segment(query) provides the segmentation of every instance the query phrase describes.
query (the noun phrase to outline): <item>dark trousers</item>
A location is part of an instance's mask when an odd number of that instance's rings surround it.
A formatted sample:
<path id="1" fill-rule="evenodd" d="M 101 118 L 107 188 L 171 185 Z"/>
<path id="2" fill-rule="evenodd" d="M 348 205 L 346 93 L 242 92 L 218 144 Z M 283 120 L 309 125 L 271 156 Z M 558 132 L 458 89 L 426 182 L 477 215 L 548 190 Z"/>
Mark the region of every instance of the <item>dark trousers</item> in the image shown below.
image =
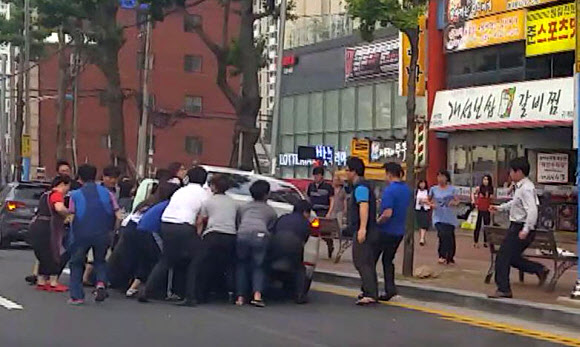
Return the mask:
<path id="1" fill-rule="evenodd" d="M 160 283 L 164 282 L 169 269 L 173 268 L 175 273 L 186 272 L 186 283 L 185 298 L 191 300 L 197 300 L 198 294 L 197 281 L 198 283 L 198 274 L 202 244 L 201 239 L 197 233 L 194 226 L 187 224 L 179 224 L 163 223 L 161 230 L 161 237 L 163 241 L 163 250 L 159 262 L 156 264 L 148 278 L 146 286 L 149 294 L 149 288 L 158 288 Z"/>
<path id="2" fill-rule="evenodd" d="M 38 270 L 38 275 L 43 276 L 55 276 L 60 274 L 60 266 L 59 257 L 54 254 L 51 245 L 52 232 L 50 226 L 50 222 L 42 220 L 37 220 L 31 225 L 30 232 L 30 238 L 34 253 L 39 263 Z"/>
<path id="3" fill-rule="evenodd" d="M 265 233 L 252 233 L 248 235 L 238 234 L 236 245 L 237 262 L 236 267 L 236 290 L 238 296 L 247 296 L 250 286 L 252 293 L 263 292 L 265 284 L 265 262 L 268 250 L 269 242 L 269 236 Z"/>
<path id="4" fill-rule="evenodd" d="M 288 232 L 279 231 L 278 233 L 274 234 L 271 241 L 268 261 L 270 270 L 270 278 L 282 280 L 285 293 L 298 301 L 302 301 L 306 295 L 306 269 L 303 264 L 304 242 L 298 235 Z"/>
<path id="5" fill-rule="evenodd" d="M 450 263 L 454 262 L 454 258 L 456 251 L 455 226 L 445 223 L 437 223 L 435 226 L 437 230 L 439 239 L 439 244 L 438 251 L 439 257 Z"/>
<path id="6" fill-rule="evenodd" d="M 507 293 L 511 293 L 510 280 L 509 279 L 511 266 L 527 273 L 538 274 L 545 270 L 542 264 L 525 259 L 522 254 L 526 248 L 530 245 L 534 238 L 534 232 L 530 232 L 525 240 L 519 239 L 519 233 L 523 228 L 523 223 L 516 223 L 512 222 L 509 228 L 505 238 L 496 257 L 495 270 L 495 281 L 500 292 Z"/>
<path id="7" fill-rule="evenodd" d="M 490 225 L 490 212 L 488 211 L 478 211 L 478 215 L 476 225 L 474 232 L 474 243 L 478 243 L 481 230 L 484 224 L 486 226 Z M 485 233 L 484 234 L 484 243 L 487 243 L 487 237 Z"/>
<path id="8" fill-rule="evenodd" d="M 382 260 L 385 282 L 385 293 L 388 295 L 396 295 L 397 293 L 395 282 L 395 270 L 393 262 L 398 248 L 403 239 L 404 236 L 400 236 L 385 234 L 381 233 L 376 248 L 375 265 L 382 254 Z"/>
<path id="9" fill-rule="evenodd" d="M 328 254 L 329 258 L 331 258 L 334 251 L 334 241 L 332 237 L 322 237 L 322 240 L 327 244 Z M 316 215 L 319 217 L 323 218 L 327 215 L 329 211 L 327 209 L 324 209 L 320 210 L 315 210 Z"/>
<path id="10" fill-rule="evenodd" d="M 199 284 L 200 290 L 204 296 L 212 289 L 216 290 L 223 289 L 230 293 L 235 292 L 235 283 L 236 235 L 217 232 L 210 232 L 204 236 L 203 241 L 202 269 L 200 271 L 200 282 Z"/>
<path id="11" fill-rule="evenodd" d="M 147 281 L 150 274 L 159 260 L 161 252 L 152 233 L 146 232 L 139 232 L 136 239 L 137 253 L 137 268 L 135 277 L 143 283 Z"/>
<path id="12" fill-rule="evenodd" d="M 92 247 L 94 260 L 93 263 L 98 284 L 107 284 L 107 274 L 106 255 L 109 245 L 109 240 L 105 237 L 97 237 L 93 240 L 84 240 L 72 246 L 70 265 L 71 274 L 70 281 L 70 293 L 72 299 L 84 299 L 83 280 L 83 276 L 86 258 L 88 252 Z"/>
<path id="13" fill-rule="evenodd" d="M 359 273 L 362 281 L 362 288 L 363 296 L 378 299 L 378 286 L 376 268 L 376 241 L 371 237 L 373 236 L 371 231 L 367 231 L 367 239 L 361 244 L 359 243 L 356 237 L 357 232 L 355 232 L 352 249 L 353 255 L 353 260 L 355 267 Z"/>

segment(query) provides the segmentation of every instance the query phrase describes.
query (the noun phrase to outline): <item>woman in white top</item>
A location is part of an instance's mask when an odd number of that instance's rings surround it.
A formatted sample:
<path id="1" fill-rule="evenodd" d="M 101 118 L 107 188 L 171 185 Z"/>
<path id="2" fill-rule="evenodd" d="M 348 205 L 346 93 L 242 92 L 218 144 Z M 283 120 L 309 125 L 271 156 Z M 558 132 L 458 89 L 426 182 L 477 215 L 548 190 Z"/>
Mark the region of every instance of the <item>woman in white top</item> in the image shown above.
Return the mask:
<path id="1" fill-rule="evenodd" d="M 420 246 L 425 246 L 425 236 L 430 224 L 429 212 L 430 208 L 429 201 L 429 194 L 427 181 L 423 180 L 420 180 L 417 187 L 416 195 L 415 208 L 416 222 L 420 230 Z"/>

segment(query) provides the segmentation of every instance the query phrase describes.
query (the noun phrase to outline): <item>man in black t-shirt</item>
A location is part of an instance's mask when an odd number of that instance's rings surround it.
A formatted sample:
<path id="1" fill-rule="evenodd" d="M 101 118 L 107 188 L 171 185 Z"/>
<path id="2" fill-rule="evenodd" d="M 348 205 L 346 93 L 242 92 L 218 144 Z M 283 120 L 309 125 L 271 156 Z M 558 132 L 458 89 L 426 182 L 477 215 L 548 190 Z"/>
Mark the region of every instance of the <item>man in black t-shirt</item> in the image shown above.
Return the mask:
<path id="1" fill-rule="evenodd" d="M 307 193 L 308 198 L 312 206 L 312 208 L 318 217 L 329 218 L 329 211 L 331 211 L 334 203 L 334 188 L 328 183 L 324 181 L 324 167 L 315 167 L 313 170 L 313 182 L 308 186 Z M 331 259 L 334 249 L 333 238 L 322 238 L 327 243 L 328 249 L 328 255 Z"/>

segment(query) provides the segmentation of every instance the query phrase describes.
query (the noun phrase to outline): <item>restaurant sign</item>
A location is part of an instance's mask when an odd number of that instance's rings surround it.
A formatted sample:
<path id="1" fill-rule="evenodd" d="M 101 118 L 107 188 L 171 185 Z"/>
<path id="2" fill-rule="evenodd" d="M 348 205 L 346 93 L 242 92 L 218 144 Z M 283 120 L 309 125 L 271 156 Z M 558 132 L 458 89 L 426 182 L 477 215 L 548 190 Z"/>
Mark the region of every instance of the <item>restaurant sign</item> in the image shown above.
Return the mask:
<path id="1" fill-rule="evenodd" d="M 360 46 L 345 49 L 345 78 L 347 82 L 363 79 L 382 77 L 391 77 L 396 78 L 399 71 L 399 37 L 388 40 Z"/>
<path id="2" fill-rule="evenodd" d="M 511 42 L 525 39 L 525 21 L 524 10 L 520 10 L 462 22 L 450 23 L 445 30 L 444 39 L 445 51 L 452 52 L 481 47 Z"/>
<path id="3" fill-rule="evenodd" d="M 532 56 L 574 50 L 576 42 L 575 31 L 575 15 L 575 3 L 569 3 L 535 11 L 530 11 L 527 13 L 526 30 L 526 56 Z"/>
<path id="4" fill-rule="evenodd" d="M 447 21 L 450 23 L 454 23 L 495 14 L 539 5 L 556 1 L 557 0 L 447 0 Z"/>
<path id="5" fill-rule="evenodd" d="M 537 158 L 537 183 L 568 183 L 569 167 L 568 168 L 569 156 L 565 153 L 538 153 Z"/>
<path id="6" fill-rule="evenodd" d="M 558 79 L 513 83 L 472 88 L 457 89 L 437 92 L 435 99 L 430 125 L 430 130 L 447 131 L 462 129 L 478 129 L 501 128 L 554 126 L 571 126 L 574 118 L 574 82 L 572 77 Z"/>
<path id="7" fill-rule="evenodd" d="M 282 167 L 297 166 L 311 166 L 315 164 L 316 160 L 314 159 L 299 159 L 298 153 L 281 153 L 278 157 L 278 165 Z M 334 158 L 332 161 L 328 160 L 323 161 L 325 166 L 331 166 L 335 165 L 338 166 L 342 166 L 346 165 L 347 155 L 345 151 L 333 151 Z"/>

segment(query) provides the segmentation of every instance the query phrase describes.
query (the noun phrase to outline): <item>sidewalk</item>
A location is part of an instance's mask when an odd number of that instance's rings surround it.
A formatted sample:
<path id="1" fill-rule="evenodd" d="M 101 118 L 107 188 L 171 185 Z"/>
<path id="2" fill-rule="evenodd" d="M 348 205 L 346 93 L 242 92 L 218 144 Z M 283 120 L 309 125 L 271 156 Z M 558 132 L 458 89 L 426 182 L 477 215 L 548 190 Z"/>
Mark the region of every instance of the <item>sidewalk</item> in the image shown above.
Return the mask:
<path id="1" fill-rule="evenodd" d="M 415 278 L 406 278 L 401 275 L 403 256 L 403 244 L 401 244 L 395 260 L 396 265 L 397 278 L 415 284 L 447 289 L 466 291 L 486 295 L 493 292 L 495 288 L 494 283 L 485 284 L 484 279 L 490 265 L 490 254 L 487 248 L 473 248 L 472 232 L 464 231 L 457 231 L 457 245 L 456 264 L 449 266 L 437 264 L 437 252 L 438 240 L 435 232 L 429 232 L 427 236 L 427 243 L 423 248 L 418 245 L 418 233 L 415 237 L 414 270 L 422 267 L 435 274 L 436 278 L 423 279 Z M 520 283 L 518 277 L 518 271 L 512 269 L 511 274 L 512 290 L 515 298 L 535 303 L 554 304 L 569 307 L 564 302 L 558 301 L 558 297 L 568 297 L 576 281 L 577 269 L 573 267 L 561 277 L 554 292 L 547 292 L 544 287 L 537 287 L 538 280 L 536 276 L 526 275 L 524 283 Z M 352 263 L 352 249 L 347 250 L 338 264 L 328 259 L 327 254 L 326 244 L 321 242 L 320 255 L 320 260 L 317 266 L 317 271 L 352 275 L 359 277 Z M 576 252 L 576 233 L 563 233 L 557 235 L 558 247 Z M 542 261 L 552 272 L 554 264 L 549 261 Z M 382 281 L 382 266 L 379 260 L 377 268 Z M 338 245 L 337 240 L 334 245 Z"/>

